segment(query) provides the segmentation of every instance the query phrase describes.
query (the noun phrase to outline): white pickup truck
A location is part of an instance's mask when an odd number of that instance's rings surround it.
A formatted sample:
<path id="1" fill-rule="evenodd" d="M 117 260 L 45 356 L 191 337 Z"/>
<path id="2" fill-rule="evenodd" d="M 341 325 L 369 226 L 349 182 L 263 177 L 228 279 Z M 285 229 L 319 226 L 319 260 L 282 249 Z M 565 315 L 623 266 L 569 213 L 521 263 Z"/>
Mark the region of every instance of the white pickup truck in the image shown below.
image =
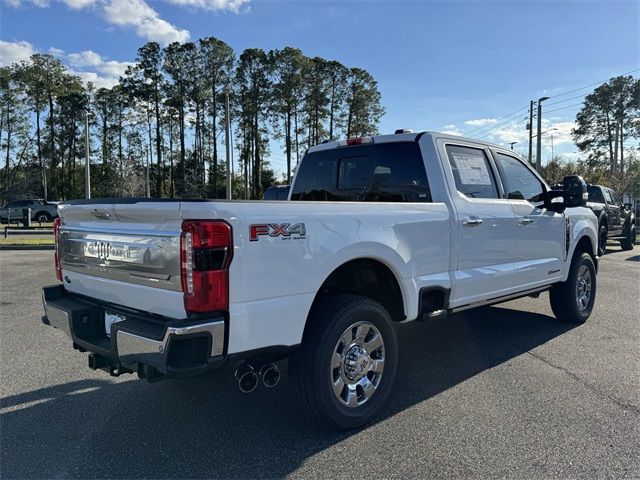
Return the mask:
<path id="1" fill-rule="evenodd" d="M 398 363 L 396 323 L 435 320 L 463 310 L 548 291 L 553 312 L 562 321 L 583 322 L 591 315 L 596 293 L 597 251 L 597 221 L 592 211 L 586 208 L 586 186 L 580 177 L 565 177 L 563 191 L 551 190 L 540 176 L 514 152 L 495 145 L 436 133 L 400 133 L 332 142 L 310 147 L 298 169 L 287 201 L 205 201 L 134 199 L 81 200 L 60 206 L 56 230 L 55 268 L 61 284 L 43 288 L 44 323 L 65 331 L 78 351 L 89 351 L 89 366 L 115 374 L 132 373 L 150 380 L 194 375 L 224 365 L 240 366 L 236 371 L 241 389 L 249 392 L 261 381 L 272 387 L 280 377 L 274 362 L 289 357 L 289 374 L 303 404 L 316 419 L 335 428 L 354 428 L 369 422 L 380 410 L 391 392 Z"/>

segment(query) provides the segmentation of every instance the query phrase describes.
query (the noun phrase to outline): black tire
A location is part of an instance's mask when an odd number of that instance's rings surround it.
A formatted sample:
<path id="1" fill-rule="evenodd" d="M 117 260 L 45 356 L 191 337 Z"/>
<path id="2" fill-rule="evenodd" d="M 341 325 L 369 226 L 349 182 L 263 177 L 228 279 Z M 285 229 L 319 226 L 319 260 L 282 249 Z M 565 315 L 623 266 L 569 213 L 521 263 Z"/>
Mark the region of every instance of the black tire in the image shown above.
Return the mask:
<path id="1" fill-rule="evenodd" d="M 35 221 L 42 223 L 47 223 L 52 221 L 52 217 L 51 216 L 48 212 L 44 211 L 41 211 L 37 213 L 32 217 L 36 220 Z"/>
<path id="2" fill-rule="evenodd" d="M 601 225 L 599 229 L 598 244 L 598 256 L 602 256 L 605 254 L 606 250 L 607 238 L 608 234 L 608 230 L 606 225 Z"/>
<path id="3" fill-rule="evenodd" d="M 374 419 L 384 406 L 391 392 L 395 378 L 398 360 L 398 352 L 396 332 L 390 315 L 382 305 L 368 298 L 354 295 L 334 295 L 328 297 L 315 306 L 310 316 L 301 347 L 290 359 L 289 366 L 292 387 L 296 393 L 299 401 L 313 419 L 323 426 L 336 430 L 347 430 L 361 427 Z M 340 401 L 341 395 L 334 392 L 334 387 L 348 375 L 344 359 L 356 346 L 344 348 L 338 357 L 343 356 L 343 363 L 338 367 L 332 368 L 332 360 L 350 326 L 354 336 L 359 322 L 366 322 L 374 327 L 368 331 L 366 338 L 376 338 L 379 333 L 383 341 L 382 349 L 373 349 L 352 367 L 351 374 L 362 375 L 363 369 L 382 354 L 384 365 L 379 379 L 374 371 L 367 371 L 359 380 L 366 383 L 368 378 L 373 385 L 377 379 L 377 385 L 368 399 L 362 387 L 355 386 L 355 406 L 348 406 L 344 403 L 349 397 L 349 385 L 345 385 L 342 391 L 347 398 Z"/>
<path id="4" fill-rule="evenodd" d="M 620 242 L 622 249 L 627 251 L 629 250 L 633 250 L 636 239 L 636 228 L 634 224 L 633 223 L 630 227 L 629 231 L 627 233 L 627 237 Z"/>
<path id="5" fill-rule="evenodd" d="M 572 323 L 582 324 L 588 319 L 592 312 L 595 301 L 597 286 L 595 265 L 593 260 L 589 254 L 582 252 L 577 252 L 572 259 L 569 275 L 567 281 L 556 284 L 550 289 L 550 301 L 553 312 L 557 319 L 565 322 Z M 584 284 L 579 284 L 581 273 L 584 272 L 583 267 L 588 270 L 590 279 L 588 300 L 584 303 L 584 307 L 580 307 L 578 298 L 581 291 L 584 292 Z M 580 297 L 584 300 L 584 296 Z"/>

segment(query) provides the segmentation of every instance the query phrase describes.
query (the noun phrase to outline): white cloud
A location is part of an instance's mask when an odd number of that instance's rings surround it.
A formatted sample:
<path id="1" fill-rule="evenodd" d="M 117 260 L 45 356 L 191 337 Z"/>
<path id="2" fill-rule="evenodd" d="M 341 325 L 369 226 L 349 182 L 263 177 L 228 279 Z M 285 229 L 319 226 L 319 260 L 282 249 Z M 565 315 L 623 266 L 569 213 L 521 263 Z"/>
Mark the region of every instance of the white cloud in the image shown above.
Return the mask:
<path id="1" fill-rule="evenodd" d="M 145 0 L 56 0 L 75 10 L 82 10 L 91 7 L 98 6 L 105 20 L 112 24 L 127 27 L 133 27 L 139 36 L 148 40 L 166 44 L 173 42 L 185 42 L 189 40 L 190 34 L 188 30 L 180 28 L 161 18 L 157 11 L 152 8 Z M 179 5 L 214 10 L 226 9 L 236 11 L 249 0 L 164 0 Z M 49 7 L 50 0 L 4 0 L 5 4 L 15 8 L 28 4 L 42 8 Z"/>
<path id="2" fill-rule="evenodd" d="M 78 10 L 86 8 L 91 6 L 95 4 L 97 0 L 62 0 L 67 6 L 75 10 Z"/>
<path id="3" fill-rule="evenodd" d="M 117 84 L 120 78 L 125 72 L 128 66 L 133 65 L 133 62 L 122 62 L 111 60 L 106 60 L 99 54 L 90 50 L 76 53 L 71 53 L 66 56 L 70 65 L 77 69 L 71 70 L 73 74 L 78 76 L 85 82 L 92 82 L 98 88 L 110 88 Z"/>
<path id="4" fill-rule="evenodd" d="M 78 53 L 72 53 L 68 55 L 69 62 L 71 66 L 78 67 L 91 66 L 95 66 L 99 65 L 103 63 L 102 57 L 98 54 L 90 50 L 86 50 Z"/>
<path id="5" fill-rule="evenodd" d="M 235 12 L 238 12 L 243 5 L 249 3 L 249 0 L 167 0 L 171 3 L 181 6 L 185 6 L 199 8 L 209 10 L 227 10 Z"/>
<path id="6" fill-rule="evenodd" d="M 116 85 L 128 66 L 133 65 L 133 62 L 123 62 L 112 60 L 107 60 L 97 53 L 90 50 L 66 54 L 63 50 L 51 46 L 47 52 L 58 58 L 64 63 L 71 67 L 68 72 L 79 77 L 86 83 L 90 81 L 98 88 L 104 87 L 110 88 Z M 31 55 L 39 52 L 27 41 L 12 42 L 0 41 L 0 66 L 10 65 L 24 60 L 28 60 Z"/>
<path id="7" fill-rule="evenodd" d="M 55 57 L 62 57 L 65 55 L 65 51 L 61 49 L 53 47 L 50 47 L 48 51 L 49 54 Z"/>
<path id="8" fill-rule="evenodd" d="M 455 124 L 448 124 L 443 127 L 440 131 L 440 132 L 444 134 L 449 135 L 463 136 L 463 134 Z"/>
<path id="9" fill-rule="evenodd" d="M 152 8 L 143 0 L 109 0 L 104 7 L 104 15 L 108 22 L 118 25 L 135 27 L 136 31 L 138 35 L 152 41 L 157 41 L 164 44 L 170 43 L 175 41 L 180 42 L 184 42 L 188 40 L 190 35 L 188 30 L 180 29 L 171 24 L 165 20 L 161 19 L 157 12 Z"/>
<path id="10" fill-rule="evenodd" d="M 28 60 L 30 56 L 36 52 L 36 51 L 31 43 L 25 41 L 11 42 L 0 40 L 0 66 L 7 66 L 24 60 Z"/>
<path id="11" fill-rule="evenodd" d="M 499 119 L 489 118 L 482 118 L 478 119 L 474 119 L 466 121 L 463 123 L 466 125 L 479 127 L 489 125 L 496 123 Z"/>
<path id="12" fill-rule="evenodd" d="M 480 134 L 483 140 L 496 143 L 507 144 L 511 142 L 518 142 L 519 146 L 524 147 L 528 144 L 529 134 L 525 127 L 525 121 L 499 127 L 494 130 L 490 130 L 490 134 L 486 136 Z M 575 123 L 570 121 L 557 121 L 543 120 L 542 129 L 543 134 L 542 143 L 550 149 L 550 139 L 553 134 L 554 147 L 565 144 L 573 144 L 573 140 L 571 134 L 572 129 L 575 127 Z M 536 138 L 536 132 L 534 129 L 533 141 L 535 146 Z"/>
<path id="13" fill-rule="evenodd" d="M 24 4 L 31 4 L 37 7 L 42 8 L 48 8 L 50 3 L 49 0 L 4 0 L 5 3 L 10 6 L 16 8 L 20 7 Z"/>

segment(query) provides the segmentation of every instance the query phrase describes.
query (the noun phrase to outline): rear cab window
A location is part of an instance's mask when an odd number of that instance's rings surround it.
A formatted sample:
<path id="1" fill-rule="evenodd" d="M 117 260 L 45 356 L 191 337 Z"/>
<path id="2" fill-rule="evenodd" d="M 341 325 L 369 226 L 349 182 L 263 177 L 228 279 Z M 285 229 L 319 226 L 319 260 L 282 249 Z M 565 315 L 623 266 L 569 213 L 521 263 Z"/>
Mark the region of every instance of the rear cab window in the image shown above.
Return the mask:
<path id="1" fill-rule="evenodd" d="M 418 143 L 412 142 L 397 142 L 341 147 L 309 153 L 303 159 L 293 187 L 291 200 L 330 201 L 387 202 L 431 202 L 432 200 L 423 159 Z"/>
<path id="2" fill-rule="evenodd" d="M 589 186 L 587 187 L 588 195 L 588 200 L 589 202 L 598 203 L 604 203 L 604 200 L 601 189 L 600 187 L 593 186 Z"/>

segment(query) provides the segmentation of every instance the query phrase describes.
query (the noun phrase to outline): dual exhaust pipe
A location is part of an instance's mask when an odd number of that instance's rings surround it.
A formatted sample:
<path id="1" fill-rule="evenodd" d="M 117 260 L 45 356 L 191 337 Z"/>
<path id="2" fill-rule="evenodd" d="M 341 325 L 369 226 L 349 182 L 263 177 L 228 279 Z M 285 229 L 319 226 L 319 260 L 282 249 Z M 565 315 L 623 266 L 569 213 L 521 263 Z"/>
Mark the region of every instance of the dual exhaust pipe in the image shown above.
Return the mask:
<path id="1" fill-rule="evenodd" d="M 257 387 L 260 378 L 265 387 L 271 388 L 276 386 L 280 380 L 280 372 L 278 368 L 275 364 L 271 363 L 264 364 L 258 369 L 248 363 L 244 363 L 235 372 L 235 376 L 238 382 L 239 389 L 244 393 L 250 393 Z"/>

